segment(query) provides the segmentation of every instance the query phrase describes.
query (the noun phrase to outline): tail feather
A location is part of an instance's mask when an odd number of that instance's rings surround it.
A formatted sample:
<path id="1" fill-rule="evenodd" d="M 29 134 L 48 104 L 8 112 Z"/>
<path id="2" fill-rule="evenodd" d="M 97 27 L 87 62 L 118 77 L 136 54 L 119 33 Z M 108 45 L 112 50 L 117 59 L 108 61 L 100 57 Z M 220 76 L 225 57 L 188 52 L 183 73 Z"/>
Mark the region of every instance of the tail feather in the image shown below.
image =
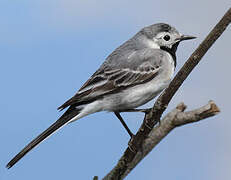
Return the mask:
<path id="1" fill-rule="evenodd" d="M 38 136 L 33 140 L 18 153 L 6 166 L 8 169 L 12 167 L 15 164 L 24 156 L 31 150 L 40 143 L 56 131 L 66 124 L 74 117 L 80 113 L 80 109 L 75 109 L 77 108 L 70 107 L 60 118 L 47 129 Z"/>

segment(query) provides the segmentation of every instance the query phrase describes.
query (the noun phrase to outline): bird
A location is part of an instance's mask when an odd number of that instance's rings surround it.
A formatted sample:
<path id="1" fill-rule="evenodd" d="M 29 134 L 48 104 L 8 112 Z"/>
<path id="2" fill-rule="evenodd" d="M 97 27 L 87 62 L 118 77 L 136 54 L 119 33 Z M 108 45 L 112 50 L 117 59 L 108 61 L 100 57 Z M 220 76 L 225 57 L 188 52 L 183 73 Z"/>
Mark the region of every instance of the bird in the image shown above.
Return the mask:
<path id="1" fill-rule="evenodd" d="M 71 98 L 58 108 L 58 110 L 62 110 L 67 109 L 61 117 L 20 151 L 6 166 L 9 169 L 14 165 L 32 149 L 63 126 L 91 114 L 101 111 L 106 111 L 113 112 L 120 121 L 132 139 L 133 135 L 120 114 L 121 112 L 142 111 L 136 108 L 148 102 L 154 98 L 168 86 L 174 74 L 175 68 L 177 63 L 176 58 L 176 51 L 180 42 L 196 38 L 197 37 L 182 34 L 177 31 L 175 27 L 165 23 L 158 23 L 144 27 L 132 37 L 117 48 L 110 54 L 99 68 L 83 85 L 72 98 Z"/>

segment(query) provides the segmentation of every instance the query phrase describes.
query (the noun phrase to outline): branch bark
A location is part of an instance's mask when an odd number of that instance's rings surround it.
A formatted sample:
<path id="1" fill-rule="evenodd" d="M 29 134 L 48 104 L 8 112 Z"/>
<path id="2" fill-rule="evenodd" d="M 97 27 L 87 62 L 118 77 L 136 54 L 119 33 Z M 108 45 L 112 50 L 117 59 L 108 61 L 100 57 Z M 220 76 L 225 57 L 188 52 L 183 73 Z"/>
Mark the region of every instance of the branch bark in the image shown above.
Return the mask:
<path id="1" fill-rule="evenodd" d="M 197 109 L 191 111 L 185 112 L 183 111 L 186 109 L 186 105 L 184 103 L 180 103 L 176 108 L 169 113 L 161 120 L 161 124 L 158 126 L 154 127 L 142 145 L 142 147 L 137 153 L 133 160 L 129 165 L 123 176 L 124 178 L 132 169 L 136 168 L 135 167 L 149 152 L 164 138 L 175 128 L 186 124 L 197 122 L 199 121 L 215 115 L 221 111 L 219 109 L 213 101 L 210 101 L 208 104 Z"/>
<path id="2" fill-rule="evenodd" d="M 220 111 L 217 106 L 212 102 L 211 102 L 205 107 L 209 106 L 209 109 L 203 111 L 205 106 L 196 110 L 189 112 L 184 113 L 183 110 L 186 107 L 182 104 L 170 113 L 161 121 L 161 125 L 157 127 L 153 128 L 160 120 L 163 113 L 166 109 L 170 101 L 184 81 L 200 61 L 205 54 L 208 50 L 222 34 L 230 23 L 231 21 L 231 8 L 230 8 L 205 39 L 194 52 L 186 62 L 174 78 L 170 84 L 160 96 L 155 103 L 151 111 L 147 114 L 146 114 L 142 124 L 138 131 L 130 143 L 131 148 L 127 148 L 117 164 L 103 179 L 106 180 L 119 180 L 124 178 L 135 166 L 148 152 L 175 127 L 188 123 L 201 120 L 216 114 Z M 169 129 L 162 134 L 164 136 L 152 136 L 156 138 L 155 141 L 150 141 L 151 134 L 158 133 L 165 125 L 169 124 Z M 175 118 L 170 121 L 169 114 L 173 114 L 176 113 Z M 146 146 L 148 141 L 153 146 L 149 145 L 150 149 Z M 147 153 L 144 153 L 144 149 L 148 149 Z M 140 155 L 141 151 L 143 155 Z M 182 112 L 177 112 L 180 110 Z M 166 122 L 171 122 L 170 124 Z"/>

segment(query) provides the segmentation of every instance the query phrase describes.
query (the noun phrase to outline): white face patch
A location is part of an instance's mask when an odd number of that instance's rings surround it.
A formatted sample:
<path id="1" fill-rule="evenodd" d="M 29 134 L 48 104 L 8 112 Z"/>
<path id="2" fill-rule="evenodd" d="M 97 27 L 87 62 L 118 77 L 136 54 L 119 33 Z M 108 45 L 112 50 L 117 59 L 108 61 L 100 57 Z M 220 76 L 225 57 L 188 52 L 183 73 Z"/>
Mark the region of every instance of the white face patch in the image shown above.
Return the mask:
<path id="1" fill-rule="evenodd" d="M 160 47 L 155 40 L 149 40 L 148 39 L 147 44 L 150 48 L 156 49 L 160 49 Z"/>
<path id="2" fill-rule="evenodd" d="M 161 32 L 157 34 L 153 39 L 153 41 L 157 44 L 159 45 L 157 46 L 162 46 L 170 48 L 172 48 L 172 46 L 175 42 L 175 40 L 174 40 L 176 35 L 172 34 L 171 34 L 168 32 Z M 168 39 L 165 39 L 166 36 Z"/>
<path id="3" fill-rule="evenodd" d="M 153 38 L 157 40 L 160 39 L 166 35 L 171 35 L 167 32 L 161 32 L 159 33 Z"/>

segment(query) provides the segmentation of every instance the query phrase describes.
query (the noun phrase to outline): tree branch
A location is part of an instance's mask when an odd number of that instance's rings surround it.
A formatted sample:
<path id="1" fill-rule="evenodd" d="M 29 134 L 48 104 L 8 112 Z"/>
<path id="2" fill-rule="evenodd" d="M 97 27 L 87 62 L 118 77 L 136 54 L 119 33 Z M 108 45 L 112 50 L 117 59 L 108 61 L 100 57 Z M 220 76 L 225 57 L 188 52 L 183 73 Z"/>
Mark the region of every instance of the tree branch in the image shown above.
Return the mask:
<path id="1" fill-rule="evenodd" d="M 220 111 L 216 104 L 212 101 L 208 101 L 210 102 L 206 105 L 194 110 L 185 112 L 183 111 L 186 109 L 186 105 L 184 103 L 180 103 L 177 107 L 170 112 L 163 118 L 162 119 L 160 125 L 154 127 L 144 141 L 141 148 L 138 150 L 133 160 L 126 169 L 126 170 L 123 175 L 119 177 L 114 175 L 118 175 L 117 174 L 119 168 L 124 165 L 124 159 L 127 157 L 122 156 L 118 163 L 113 169 L 104 179 L 104 180 L 120 178 L 122 179 L 128 174 L 129 174 L 132 169 L 134 169 L 137 164 L 164 138 L 175 128 L 187 124 L 197 122 L 199 121 L 215 115 L 219 113 Z"/>
<path id="2" fill-rule="evenodd" d="M 155 125 L 159 122 L 161 117 L 163 113 L 166 109 L 170 101 L 184 81 L 199 62 L 208 50 L 221 35 L 225 30 L 231 21 L 231 7 L 223 17 L 199 46 L 186 62 L 174 78 L 170 84 L 160 96 L 155 103 L 151 111 L 147 114 L 145 116 L 143 123 L 134 137 L 130 142 L 130 147 L 132 147 L 133 151 L 128 147 L 113 170 L 102 179 L 107 180 L 117 180 L 122 179 L 134 168 L 133 164 L 136 164 L 136 158 L 143 148 L 145 143 L 147 140 L 149 134 Z M 202 120 L 197 118 L 196 119 L 196 114 L 191 120 L 185 117 L 191 113 L 187 112 L 189 113 L 182 115 L 182 122 L 187 123 L 192 122 L 195 120 Z M 203 119 L 209 116 L 210 111 L 213 113 L 211 109 L 208 113 L 203 112 L 199 117 Z M 216 107 L 214 113 L 215 111 L 219 112 L 219 110 L 215 104 L 213 103 L 212 107 Z M 179 123 L 178 126 L 182 125 L 180 120 L 174 121 L 176 124 Z M 189 120 L 183 121 L 184 118 Z M 160 127 L 164 127 L 161 124 Z M 156 130 L 157 127 L 153 129 Z M 179 106 L 177 109 L 179 110 Z"/>
<path id="3" fill-rule="evenodd" d="M 134 158 L 134 159 L 129 165 L 123 176 L 125 177 L 152 149 L 164 138 L 175 128 L 186 124 L 197 122 L 199 121 L 215 115 L 221 111 L 219 109 L 213 101 L 210 101 L 208 104 L 197 109 L 191 111 L 185 112 L 183 111 L 187 108 L 186 107 L 183 103 L 181 103 L 173 110 L 169 113 L 161 120 L 161 124 L 158 126 L 154 127 L 144 142 L 141 149 L 139 150 Z"/>

